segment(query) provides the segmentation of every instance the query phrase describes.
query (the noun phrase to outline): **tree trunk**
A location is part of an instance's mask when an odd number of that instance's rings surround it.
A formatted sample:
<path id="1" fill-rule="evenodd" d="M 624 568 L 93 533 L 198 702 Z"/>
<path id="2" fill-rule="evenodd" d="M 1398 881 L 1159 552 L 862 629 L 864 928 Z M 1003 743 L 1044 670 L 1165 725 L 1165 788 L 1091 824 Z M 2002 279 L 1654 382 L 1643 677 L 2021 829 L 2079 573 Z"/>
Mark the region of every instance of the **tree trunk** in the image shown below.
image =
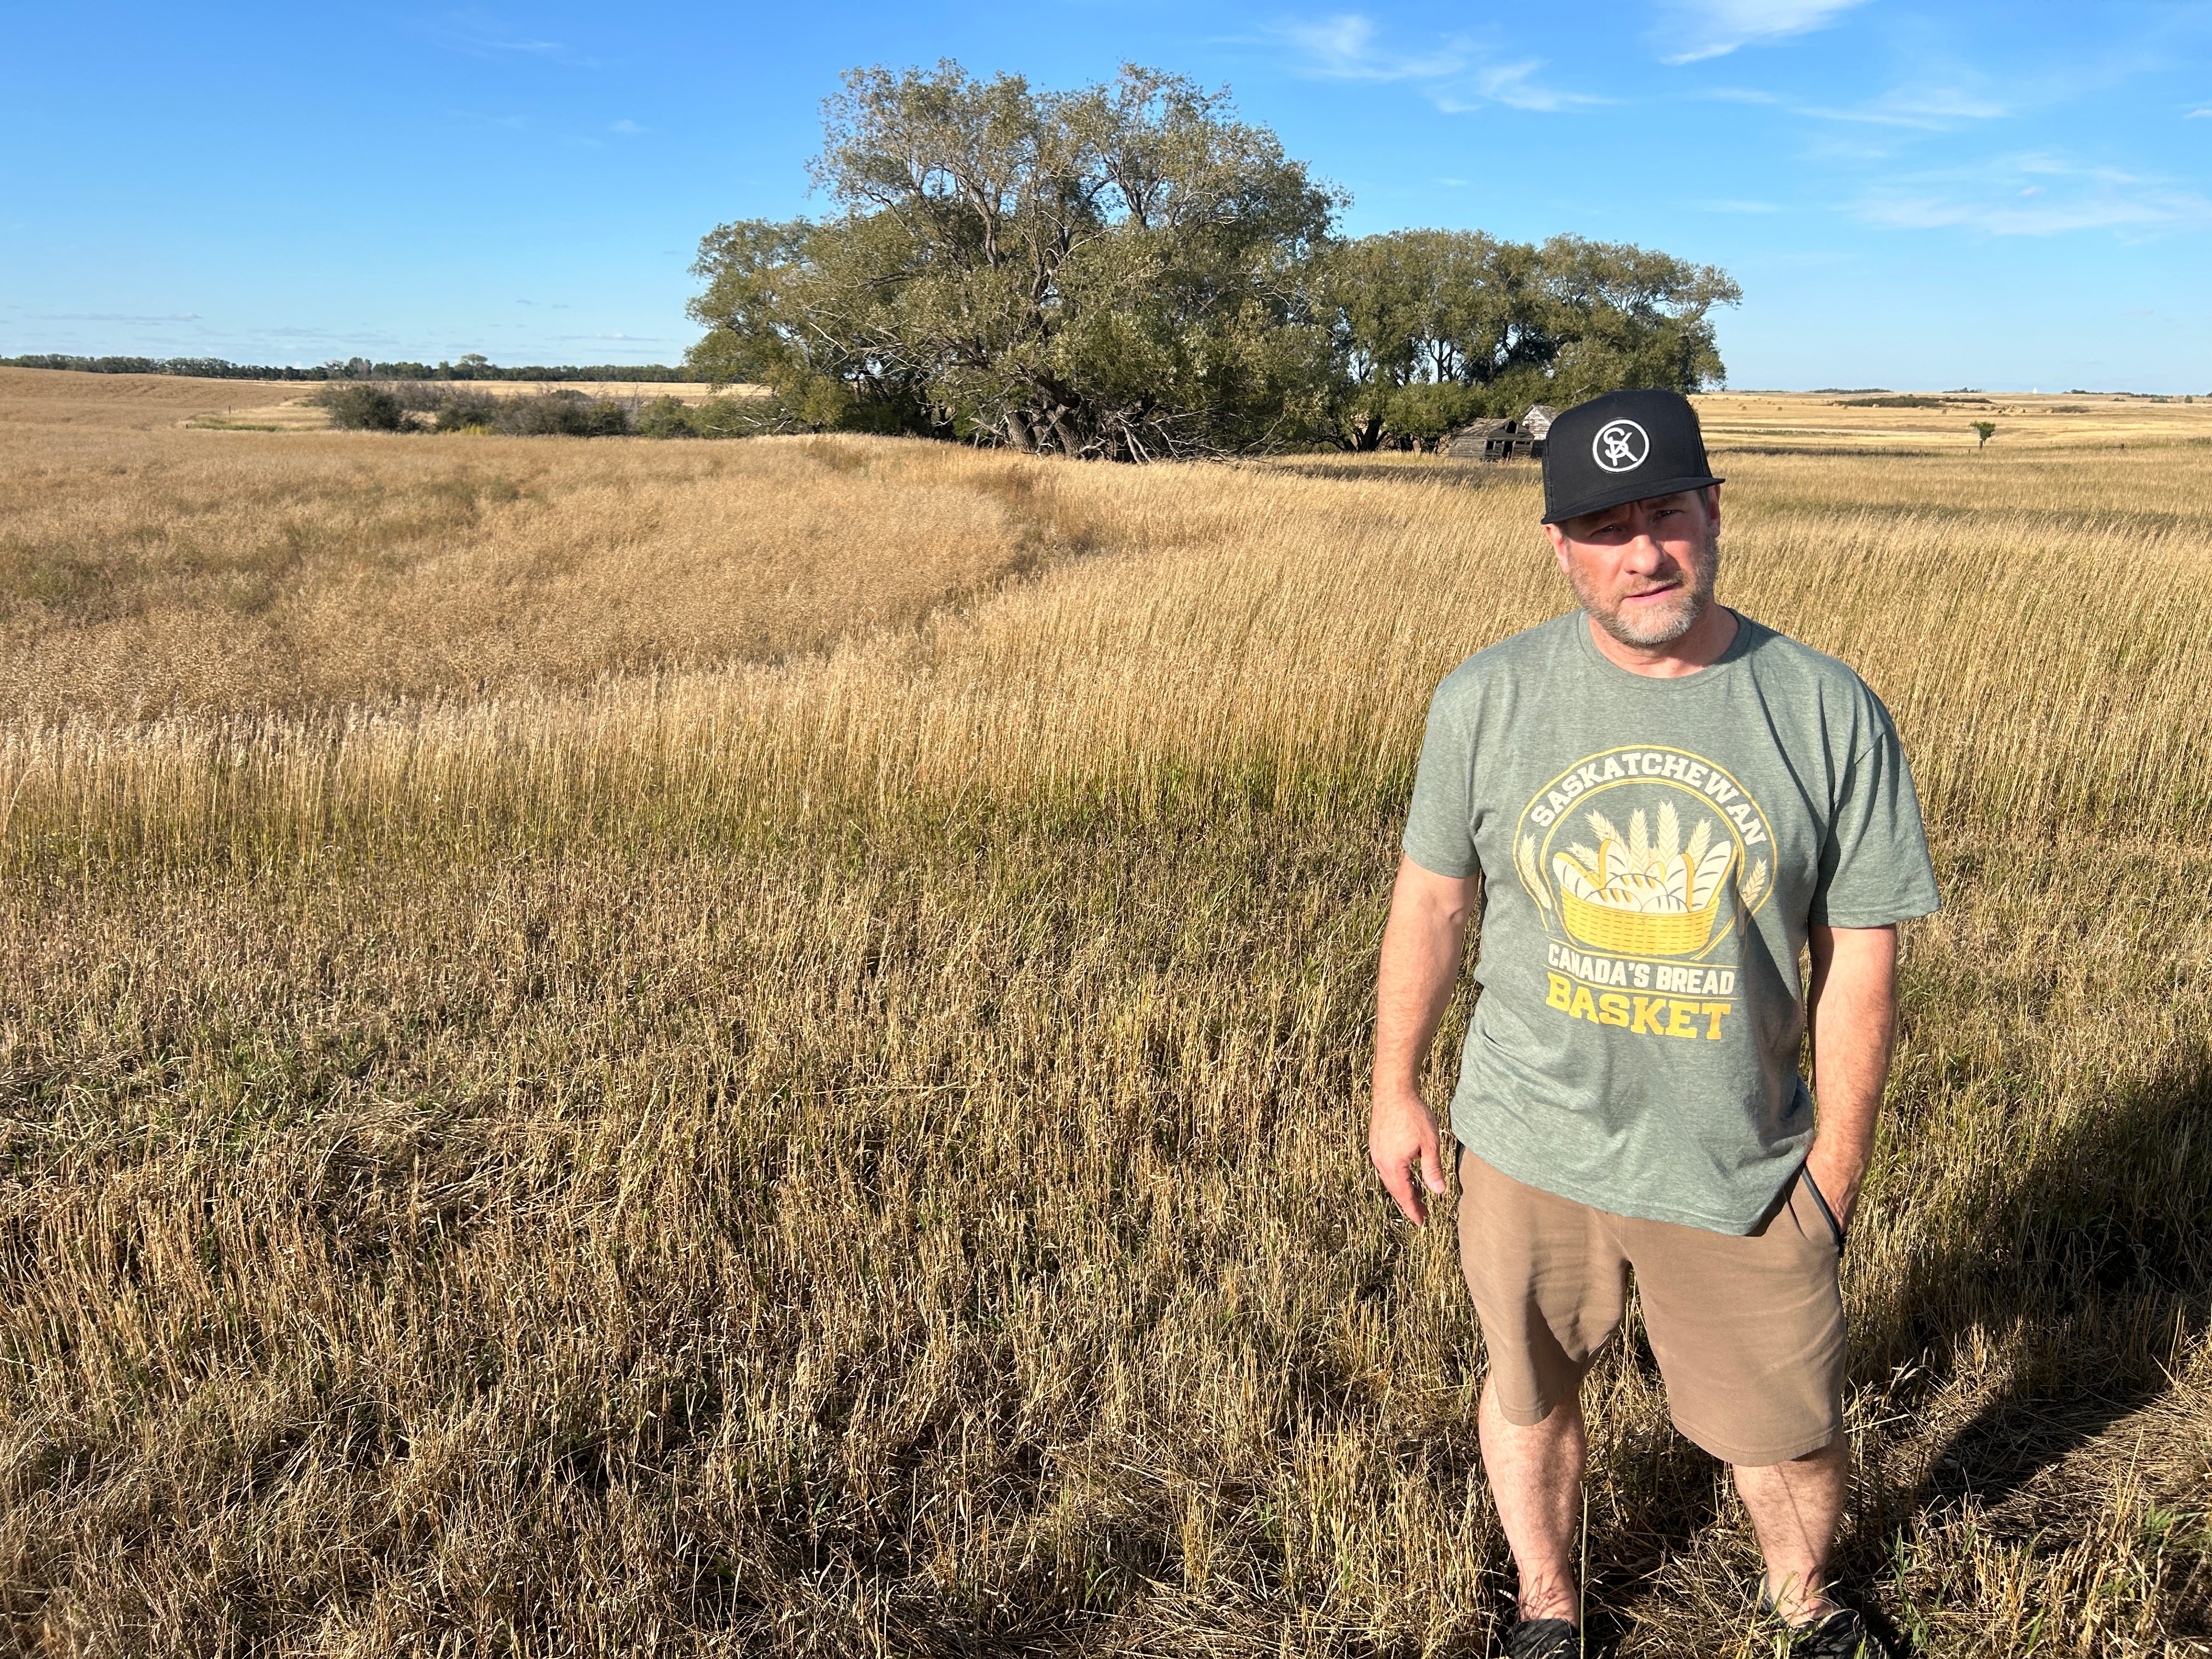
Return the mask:
<path id="1" fill-rule="evenodd" d="M 1066 404 L 1055 404 L 1049 412 L 1048 418 L 1054 432 L 1064 453 L 1073 458 L 1080 453 L 1080 441 L 1072 424 L 1066 417 L 1071 411 Z"/>
<path id="2" fill-rule="evenodd" d="M 1028 410 L 1017 409 L 1009 410 L 1006 416 L 1004 423 L 1008 441 L 1016 449 L 1027 453 L 1035 453 L 1039 447 Z"/>

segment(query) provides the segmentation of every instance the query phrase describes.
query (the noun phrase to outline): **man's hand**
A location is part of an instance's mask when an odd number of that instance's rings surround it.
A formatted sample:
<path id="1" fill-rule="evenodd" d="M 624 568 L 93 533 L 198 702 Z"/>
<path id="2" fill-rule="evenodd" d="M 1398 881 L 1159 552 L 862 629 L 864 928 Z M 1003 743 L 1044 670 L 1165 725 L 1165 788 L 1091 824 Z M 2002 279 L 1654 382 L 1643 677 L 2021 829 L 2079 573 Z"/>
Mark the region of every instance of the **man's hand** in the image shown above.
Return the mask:
<path id="1" fill-rule="evenodd" d="M 1894 1041 L 1897 942 L 1895 927 L 1854 929 L 1814 927 L 1811 933 L 1812 971 L 1808 1002 L 1818 1121 L 1815 1142 L 1807 1158 L 1807 1169 L 1842 1227 L 1849 1224 L 1871 1155 L 1875 1124 Z"/>
<path id="2" fill-rule="evenodd" d="M 1442 1195 L 1444 1192 L 1438 1133 L 1433 1116 L 1418 1094 L 1399 1095 L 1387 1101 L 1378 1093 L 1371 1112 L 1369 1151 L 1386 1188 L 1407 1218 L 1418 1224 L 1425 1221 L 1425 1206 L 1420 1191 L 1424 1186 L 1431 1194 Z M 1418 1164 L 1420 1182 L 1413 1180 L 1413 1170 Z"/>
<path id="3" fill-rule="evenodd" d="M 1805 1160 L 1805 1168 L 1829 1207 L 1839 1229 L 1849 1230 L 1870 1157 L 1870 1151 L 1853 1155 L 1842 1149 L 1841 1139 L 1822 1130 Z"/>
<path id="4" fill-rule="evenodd" d="M 1420 1188 L 1439 1196 L 1445 1191 L 1437 1126 L 1420 1094 L 1419 1080 L 1428 1048 L 1457 979 L 1465 927 L 1479 889 L 1479 877 L 1449 878 L 1432 872 L 1402 857 L 1381 951 L 1370 1153 L 1393 1200 L 1411 1221 L 1422 1223 L 1427 1213 Z M 1416 1183 L 1411 1171 L 1418 1162 L 1421 1179 Z"/>

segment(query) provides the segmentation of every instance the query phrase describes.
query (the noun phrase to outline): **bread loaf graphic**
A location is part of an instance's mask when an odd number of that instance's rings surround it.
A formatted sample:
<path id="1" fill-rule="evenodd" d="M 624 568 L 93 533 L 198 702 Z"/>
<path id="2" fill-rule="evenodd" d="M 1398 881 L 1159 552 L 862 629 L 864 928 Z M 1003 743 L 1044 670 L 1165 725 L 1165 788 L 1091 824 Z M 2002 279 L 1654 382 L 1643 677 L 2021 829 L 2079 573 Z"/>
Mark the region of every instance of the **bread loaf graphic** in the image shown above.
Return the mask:
<path id="1" fill-rule="evenodd" d="M 1561 918 L 1572 938 L 1591 949 L 1627 955 L 1678 956 L 1694 954 L 1706 947 L 1729 890 L 1728 878 L 1737 855 L 1734 839 L 1723 833 L 1716 842 L 1713 823 L 1701 819 L 1685 845 L 1674 806 L 1664 802 L 1658 808 L 1656 839 L 1643 809 L 1633 812 L 1626 836 L 1602 813 L 1589 811 L 1584 818 L 1599 843 L 1595 849 L 1579 843 L 1553 856 L 1553 869 L 1559 890 Z"/>

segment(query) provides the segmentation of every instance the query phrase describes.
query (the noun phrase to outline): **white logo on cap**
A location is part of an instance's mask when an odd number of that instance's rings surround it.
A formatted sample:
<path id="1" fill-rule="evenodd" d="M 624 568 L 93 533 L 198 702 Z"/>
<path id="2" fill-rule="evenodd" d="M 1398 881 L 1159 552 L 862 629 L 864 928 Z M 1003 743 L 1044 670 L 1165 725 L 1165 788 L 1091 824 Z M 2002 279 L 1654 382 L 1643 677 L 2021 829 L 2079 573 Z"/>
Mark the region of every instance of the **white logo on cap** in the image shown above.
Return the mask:
<path id="1" fill-rule="evenodd" d="M 1597 431 L 1593 444 L 1593 459 L 1606 471 L 1617 473 L 1633 470 L 1644 464 L 1648 456 L 1650 445 L 1647 432 L 1636 422 L 1624 418 L 1612 421 Z"/>

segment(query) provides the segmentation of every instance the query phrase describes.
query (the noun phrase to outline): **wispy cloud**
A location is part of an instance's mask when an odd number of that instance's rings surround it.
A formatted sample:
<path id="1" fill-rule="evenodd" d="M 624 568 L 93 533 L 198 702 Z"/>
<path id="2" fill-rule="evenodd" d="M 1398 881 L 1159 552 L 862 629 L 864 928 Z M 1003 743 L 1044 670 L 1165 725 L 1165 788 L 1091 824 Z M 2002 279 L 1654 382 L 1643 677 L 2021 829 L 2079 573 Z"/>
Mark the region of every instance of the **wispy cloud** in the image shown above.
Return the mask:
<path id="1" fill-rule="evenodd" d="M 1999 118 L 2012 112 L 2008 105 L 1957 87 L 1915 87 L 1894 89 L 1865 103 L 1850 106 L 1802 106 L 1802 112 L 1821 119 L 1935 131 L 1952 130 L 1963 124 Z"/>
<path id="2" fill-rule="evenodd" d="M 1484 64 L 1473 70 L 1469 84 L 1479 95 L 1471 100 L 1446 90 L 1437 93 L 1433 100 L 1446 112 L 1461 112 L 1486 102 L 1528 111 L 1553 112 L 1595 106 L 1612 101 L 1598 95 L 1571 92 L 1543 83 L 1536 76 L 1545 66 L 1544 59 L 1528 59 L 1516 63 Z"/>
<path id="3" fill-rule="evenodd" d="M 649 129 L 632 120 L 625 118 L 617 120 L 607 125 L 607 131 L 626 136 L 641 135 L 648 132 Z"/>
<path id="4" fill-rule="evenodd" d="M 2212 107 L 2205 107 L 2194 110 L 2183 118 L 2187 119 L 2212 118 Z"/>
<path id="5" fill-rule="evenodd" d="M 1463 43 L 1455 41 L 1427 53 L 1407 53 L 1384 49 L 1377 42 L 1375 21 L 1361 14 L 1345 14 L 1312 21 L 1288 21 L 1273 25 L 1267 32 L 1301 53 L 1300 70 L 1316 78 L 1377 82 L 1440 79 L 1460 73 L 1466 66 L 1468 56 Z"/>
<path id="6" fill-rule="evenodd" d="M 1948 133 L 2018 114 L 2020 108 L 1975 88 L 1968 75 L 1961 84 L 1912 84 L 1897 87 L 1854 104 L 1819 104 L 1739 86 L 1718 86 L 1703 95 L 1726 104 L 1753 104 L 1827 127 L 1826 137 L 1808 137 L 1807 154 L 1826 161 L 1887 161 L 1923 134 Z"/>
<path id="7" fill-rule="evenodd" d="M 1769 91 L 1736 87 L 1711 88 L 1698 95 L 1708 100 L 1779 110 L 1811 120 L 1850 127 L 1898 130 L 1911 132 L 1947 132 L 1975 123 L 2002 118 L 2017 112 L 2014 106 L 1965 84 L 1933 84 L 1923 82 L 1899 87 L 1853 105 L 1811 103 Z M 1886 152 L 1879 142 L 1872 147 L 1844 145 L 1846 153 L 1877 157 Z"/>
<path id="8" fill-rule="evenodd" d="M 1407 50 L 1382 42 L 1371 17 L 1348 12 L 1315 20 L 1279 21 L 1264 31 L 1268 40 L 1291 49 L 1292 71 L 1310 78 L 1379 83 L 1412 83 L 1446 112 L 1461 112 L 1492 105 L 1537 112 L 1558 112 L 1602 104 L 1608 100 L 1549 85 L 1540 76 L 1547 62 L 1535 57 L 1504 60 L 1469 37 L 1450 36 L 1425 49 Z"/>
<path id="9" fill-rule="evenodd" d="M 479 11 L 464 11 L 424 27 L 422 33 L 435 43 L 459 54 L 484 60 L 533 60 L 581 69 L 598 69 L 599 62 L 575 51 L 566 42 L 539 38 L 529 32 L 507 27 L 504 22 Z"/>
<path id="10" fill-rule="evenodd" d="M 2086 230 L 2107 230 L 2124 236 L 2146 236 L 2170 231 L 2212 228 L 2212 199 L 2165 179 L 2134 174 L 2110 167 L 2084 165 L 2047 153 L 2002 157 L 1978 168 L 1933 171 L 1901 179 L 1870 190 L 1855 206 L 1856 216 L 1870 223 L 1903 229 L 1962 228 L 1992 236 L 2051 236 Z"/>
<path id="11" fill-rule="evenodd" d="M 198 313 L 132 314 L 125 313 L 28 313 L 32 319 L 44 321 L 96 322 L 143 325 L 181 322 L 196 322 L 203 320 Z"/>
<path id="12" fill-rule="evenodd" d="M 1662 62 L 1679 64 L 1727 55 L 1745 46 L 1766 43 L 1823 27 L 1863 0 L 1667 0 L 1651 38 L 1660 48 Z"/>

